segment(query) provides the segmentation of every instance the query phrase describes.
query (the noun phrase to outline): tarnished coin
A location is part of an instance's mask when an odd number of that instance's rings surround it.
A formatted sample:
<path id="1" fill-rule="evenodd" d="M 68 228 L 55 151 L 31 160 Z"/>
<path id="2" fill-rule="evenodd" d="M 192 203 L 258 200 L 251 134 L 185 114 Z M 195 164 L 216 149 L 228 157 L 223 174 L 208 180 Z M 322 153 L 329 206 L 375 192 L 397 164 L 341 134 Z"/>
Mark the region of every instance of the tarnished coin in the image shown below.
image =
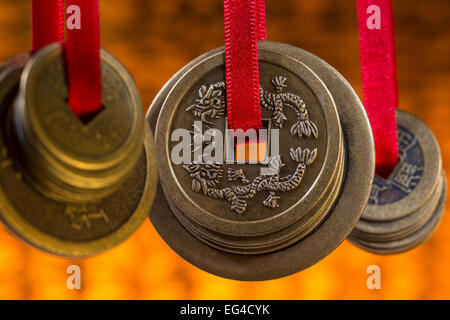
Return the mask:
<path id="1" fill-rule="evenodd" d="M 421 121 L 407 112 L 398 110 L 397 115 L 399 151 L 399 163 L 387 179 L 376 176 L 368 205 L 360 220 L 348 239 L 358 246 L 368 251 L 383 254 L 391 254 L 403 252 L 414 248 L 425 241 L 435 229 L 441 218 L 446 196 L 445 176 L 442 170 L 442 163 L 439 145 L 430 129 Z"/>
<path id="2" fill-rule="evenodd" d="M 140 98 L 131 78 L 123 67 L 108 54 L 102 53 L 103 94 L 112 94 L 103 98 L 104 109 L 88 123 L 83 123 L 73 115 L 65 101 L 67 94 L 60 45 L 52 45 L 33 56 L 26 66 L 24 62 L 19 64 L 8 62 L 0 75 L 0 121 L 2 130 L 0 139 L 0 217 L 10 230 L 24 240 L 36 247 L 54 254 L 72 257 L 89 256 L 109 249 L 128 238 L 145 219 L 154 199 L 157 176 L 154 155 L 153 137 L 141 114 L 130 112 L 130 101 L 140 106 Z M 63 168 L 81 180 L 87 172 L 99 170 L 101 166 L 107 173 L 116 159 L 115 149 L 128 150 L 129 134 L 135 130 L 140 132 L 139 145 L 134 146 L 138 151 L 137 156 L 116 156 L 135 164 L 121 179 L 111 178 L 110 183 L 115 185 L 107 195 L 100 195 L 89 183 L 78 185 L 91 200 L 83 201 L 78 197 L 70 197 L 73 185 L 59 176 L 55 170 Z M 27 103 L 29 99 L 36 101 L 48 112 L 47 119 L 35 109 L 31 126 L 29 110 L 34 108 Z M 118 121 L 107 108 L 116 109 L 123 108 L 128 115 Z M 103 118 L 125 123 L 119 125 L 123 130 L 115 132 Z M 52 131 L 49 121 L 63 121 L 66 127 L 56 124 L 60 131 Z M 51 161 L 58 162 L 61 168 L 50 167 L 43 162 L 53 156 Z M 103 151 L 96 155 L 91 152 L 96 144 L 103 144 Z M 29 90 L 27 80 L 29 76 L 34 77 L 30 84 L 37 87 Z M 100 141 L 86 141 L 91 138 L 96 140 L 96 133 L 102 135 Z M 80 130 L 78 140 L 74 138 L 76 127 Z M 55 149 L 43 151 L 43 144 Z M 18 119 L 22 120 L 22 128 L 16 124 Z M 71 142 L 63 142 L 66 135 Z M 46 55 L 51 55 L 52 59 L 46 60 Z M 40 74 L 46 69 L 49 74 Z M 18 92 L 20 82 L 22 93 Z M 45 177 L 54 181 L 46 182 Z M 132 129 L 136 125 L 142 129 Z M 88 165 L 80 165 L 84 160 Z M 106 181 L 109 175 L 104 172 Z M 106 147 L 110 140 L 112 146 Z M 26 149 L 37 147 L 32 151 Z M 30 131 L 24 133 L 25 128 Z"/>
<path id="3" fill-rule="evenodd" d="M 439 202 L 432 213 L 432 216 L 428 220 L 424 226 L 415 232 L 405 237 L 386 242 L 374 241 L 369 241 L 353 237 L 350 238 L 353 243 L 364 250 L 377 254 L 384 255 L 402 253 L 413 249 L 427 241 L 438 227 L 444 213 L 447 191 L 445 176 L 443 176 L 443 183 L 444 185 L 440 194 Z"/>
<path id="4" fill-rule="evenodd" d="M 440 149 L 437 141 L 430 129 L 420 120 L 414 116 L 404 111 L 397 110 L 398 135 L 399 151 L 399 163 L 391 174 L 387 180 L 377 176 L 375 178 L 368 204 L 361 219 L 373 221 L 381 221 L 394 220 L 408 215 L 422 207 L 430 198 L 438 183 L 439 178 L 441 174 L 442 162 Z"/>
<path id="5" fill-rule="evenodd" d="M 144 125 L 140 98 L 132 79 L 116 59 L 105 51 L 101 52 L 102 68 L 102 98 L 103 110 L 92 119 L 85 123 L 75 115 L 67 105 L 68 92 L 61 44 L 54 44 L 43 49 L 33 57 L 24 70 L 21 82 L 21 86 L 14 111 L 13 120 L 20 152 L 19 163 L 29 176 L 33 177 L 32 182 L 39 189 L 57 200 L 86 201 L 106 196 L 114 192 L 133 169 L 141 153 Z"/>
<path id="6" fill-rule="evenodd" d="M 248 236 L 238 236 L 219 234 L 197 224 L 186 216 L 181 209 L 176 206 L 176 203 L 169 198 L 167 200 L 173 212 L 184 226 L 193 233 L 196 234 L 199 239 L 212 246 L 225 251 L 233 253 L 248 254 L 260 254 L 282 249 L 300 240 L 311 232 L 324 218 L 329 212 L 335 201 L 341 186 L 344 166 L 343 163 L 343 152 L 341 152 L 342 157 L 339 161 L 340 169 L 337 176 L 333 180 L 333 184 L 312 210 L 303 216 L 296 222 L 281 230 L 275 232 L 258 235 Z"/>
<path id="7" fill-rule="evenodd" d="M 155 135 L 159 148 L 157 152 L 165 155 L 160 162 L 160 174 L 164 191 L 183 209 L 184 214 L 197 223 L 215 232 L 231 235 L 256 235 L 277 231 L 295 222 L 312 209 L 329 187 L 336 172 L 342 140 L 339 120 L 334 102 L 331 95 L 318 77 L 299 61 L 277 53 L 260 50 L 260 65 L 267 77 L 261 77 L 262 116 L 268 123 L 268 130 L 278 130 L 280 146 L 269 145 L 270 152 L 276 149 L 280 152 L 265 164 L 229 164 L 227 157 L 225 86 L 223 80 L 223 54 L 217 54 L 206 58 L 185 74 L 172 89 L 165 102 L 159 117 Z M 202 135 L 213 128 L 222 134 L 224 156 L 211 165 L 205 162 L 196 163 L 192 158 L 180 165 L 173 164 L 172 158 L 177 146 L 185 141 L 171 141 L 175 130 L 194 131 L 196 125 L 203 127 Z M 283 101 L 284 106 L 275 112 L 276 99 Z M 300 95 L 288 90 L 290 81 Z M 314 127 L 317 132 L 313 134 L 308 129 L 300 130 L 307 126 Z M 261 174 L 263 166 L 269 174 Z M 266 88 L 274 87 L 273 93 Z M 204 149 L 209 147 L 205 142 Z"/>
<path id="8" fill-rule="evenodd" d="M 361 219 L 359 221 L 352 233 L 352 236 L 367 240 L 382 241 L 390 241 L 404 237 L 415 232 L 423 226 L 429 220 L 438 204 L 441 197 L 445 176 L 441 175 L 438 185 L 434 191 L 432 197 L 421 208 L 405 217 L 399 219 L 380 222 L 368 221 Z"/>
<path id="9" fill-rule="evenodd" d="M 242 280 L 264 280 L 282 277 L 305 269 L 327 255 L 343 241 L 357 221 L 367 201 L 373 176 L 374 154 L 370 125 L 362 105 L 351 87 L 337 72 L 322 60 L 300 49 L 279 43 L 261 42 L 259 48 L 262 102 L 262 116 L 272 128 L 278 128 L 281 142 L 279 157 L 267 164 L 224 164 L 210 163 L 208 168 L 204 163 L 174 164 L 171 159 L 171 152 L 176 144 L 172 138 L 176 130 L 181 128 L 193 132 L 194 120 L 206 120 L 209 128 L 226 129 L 226 109 L 224 77 L 224 48 L 219 48 L 198 58 L 179 71 L 163 88 L 151 106 L 147 118 L 151 125 L 155 125 L 158 116 L 156 136 L 160 157 L 160 180 L 162 185 L 149 217 L 159 233 L 174 250 L 191 263 L 207 271 L 223 277 Z M 303 168 L 300 181 L 286 190 L 283 183 L 296 177 L 297 166 Z M 283 116 L 273 112 L 283 105 Z M 259 171 L 265 166 L 269 171 Z"/>
<path id="10" fill-rule="evenodd" d="M 160 162 L 163 191 L 175 201 L 189 219 L 213 232 L 234 236 L 246 236 L 267 234 L 284 229 L 312 210 L 328 188 L 338 168 L 341 143 L 340 124 L 333 100 L 325 86 L 308 68 L 296 60 L 277 53 L 261 50 L 259 55 L 261 68 L 266 74 L 280 72 L 287 75 L 289 70 L 291 80 L 298 91 L 302 91 L 302 98 L 293 92 L 284 93 L 283 88 L 289 85 L 286 76 L 277 76 L 261 81 L 274 86 L 274 94 L 261 87 L 262 117 L 268 119 L 269 129 L 277 129 L 281 143 L 277 148 L 270 137 L 271 149 L 278 149 L 279 154 L 273 156 L 266 166 L 267 174 L 262 173 L 261 165 L 228 163 L 227 159 L 223 158 L 212 164 L 187 161 L 183 166 L 173 165 L 173 153 L 166 154 L 168 172 L 164 160 Z M 156 134 L 157 144 L 163 147 L 169 141 L 169 150 L 175 150 L 176 144 L 170 142 L 175 130 L 191 131 L 195 125 L 216 128 L 221 132 L 226 132 L 225 100 L 220 98 L 226 96 L 224 83 L 216 80 L 222 77 L 223 54 L 207 58 L 186 73 L 174 87 L 165 102 L 158 120 Z M 166 176 L 171 171 L 176 171 L 172 177 Z M 312 147 L 300 147 L 301 143 Z M 182 88 L 189 88 L 185 93 Z M 184 188 L 176 189 L 181 184 Z"/>

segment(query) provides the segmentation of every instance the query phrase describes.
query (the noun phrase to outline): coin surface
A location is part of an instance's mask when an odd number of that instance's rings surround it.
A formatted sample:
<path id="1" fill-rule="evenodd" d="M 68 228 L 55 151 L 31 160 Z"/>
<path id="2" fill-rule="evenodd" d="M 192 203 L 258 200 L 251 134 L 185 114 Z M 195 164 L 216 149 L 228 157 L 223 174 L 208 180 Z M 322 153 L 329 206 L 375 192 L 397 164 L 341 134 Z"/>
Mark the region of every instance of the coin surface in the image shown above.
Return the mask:
<path id="1" fill-rule="evenodd" d="M 387 179 L 376 176 L 372 189 L 369 202 L 360 220 L 348 239 L 362 249 L 379 254 L 394 254 L 403 252 L 413 249 L 428 239 L 437 227 L 441 219 L 446 197 L 446 186 L 445 175 L 442 169 L 442 160 L 439 146 L 431 130 L 421 121 L 405 111 L 397 110 L 397 126 L 399 149 L 399 162 L 393 171 Z"/>
<path id="2" fill-rule="evenodd" d="M 359 238 L 350 237 L 351 242 L 362 249 L 376 254 L 385 255 L 402 253 L 413 249 L 427 241 L 438 227 L 443 216 L 447 193 L 447 188 L 445 176 L 443 176 L 443 186 L 439 201 L 433 212 L 431 217 L 422 228 L 411 234 L 405 237 L 394 240 L 393 241 L 385 242 L 375 241 L 377 242 L 363 240 Z"/>
<path id="3" fill-rule="evenodd" d="M 21 86 L 14 110 L 13 121 L 17 137 L 16 141 L 23 156 L 18 157 L 19 163 L 38 188 L 57 200 L 87 201 L 111 194 L 129 174 L 136 164 L 140 156 L 144 126 L 140 97 L 132 79 L 124 67 L 113 57 L 105 51 L 101 51 L 102 71 L 102 100 L 103 110 L 86 122 L 78 118 L 67 105 L 68 90 L 66 82 L 62 45 L 57 43 L 44 48 L 34 55 L 24 69 L 21 81 Z"/>
<path id="4" fill-rule="evenodd" d="M 394 220 L 406 216 L 422 207 L 431 196 L 438 183 L 439 178 L 441 174 L 442 162 L 440 149 L 437 141 L 430 129 L 420 120 L 414 116 L 404 111 L 397 110 L 397 114 L 399 150 L 399 163 L 386 181 L 378 176 L 375 177 L 369 201 L 366 209 L 362 217 L 363 220 L 378 221 Z"/>
<path id="5" fill-rule="evenodd" d="M 207 58 L 186 73 L 172 89 L 164 104 L 159 117 L 155 134 L 158 154 L 166 154 L 159 163 L 163 190 L 182 207 L 184 213 L 199 224 L 213 231 L 233 235 L 254 235 L 277 231 L 296 221 L 313 208 L 329 186 L 337 169 L 341 139 L 339 120 L 333 99 L 326 88 L 317 77 L 298 61 L 284 57 L 280 54 L 268 52 L 261 50 L 259 56 L 263 74 L 268 74 L 267 78 L 261 78 L 262 88 L 265 81 L 269 85 L 277 79 L 277 72 L 290 73 L 290 78 L 297 92 L 301 92 L 302 98 L 291 92 L 280 94 L 281 99 L 286 99 L 285 128 L 273 124 L 273 128 L 279 128 L 279 139 L 284 142 L 279 146 L 279 156 L 266 165 L 239 164 L 235 165 L 226 164 L 227 159 L 222 159 L 222 164 L 185 163 L 184 165 L 174 165 L 172 161 L 172 152 L 178 142 L 172 142 L 171 138 L 175 130 L 192 131 L 196 117 L 200 121 L 209 110 L 210 106 L 201 99 L 202 90 L 207 96 L 211 90 L 219 96 L 225 96 L 224 83 L 219 80 L 222 76 L 223 55 L 217 54 Z M 317 137 L 300 137 L 297 132 L 293 135 L 292 128 L 305 122 L 299 115 L 301 107 L 302 99 L 308 108 L 309 121 L 317 127 Z M 207 119 L 203 125 L 225 132 L 225 118 L 223 113 Z M 262 104 L 262 117 L 275 122 L 274 107 Z M 268 168 L 277 174 L 265 177 L 260 174 L 262 165 Z M 302 153 L 307 152 L 310 159 L 293 158 L 293 151 Z M 185 110 L 198 100 L 202 100 L 195 107 L 193 115 Z M 225 195 L 231 187 L 229 196 L 237 200 L 226 201 Z M 196 109 L 205 110 L 198 117 L 195 116 Z M 213 108 L 224 111 L 224 103 Z M 288 85 L 288 78 L 283 76 L 283 85 Z M 220 104 L 212 99 L 205 102 Z M 234 173 L 239 171 L 239 176 L 231 177 Z M 197 186 L 203 186 L 202 190 L 197 190 Z M 276 98 L 266 97 L 268 101 Z M 262 95 L 271 95 L 265 91 Z M 294 208 L 301 206 L 300 210 Z"/>
<path id="6" fill-rule="evenodd" d="M 13 58 L 0 68 L 0 120 L 2 130 L 0 136 L 0 216 L 2 220 L 11 231 L 30 244 L 42 250 L 62 256 L 75 257 L 89 256 L 109 249 L 128 238 L 143 222 L 149 211 L 156 191 L 157 173 L 155 164 L 153 138 L 148 126 L 144 125 L 144 140 L 140 143 L 138 160 L 132 170 L 119 187 L 110 195 L 91 201 L 59 201 L 38 190 L 30 177 L 23 171 L 16 156 L 20 153 L 12 151 L 18 146 L 11 144 L 13 132 L 13 118 L 16 97 L 18 93 L 22 71 L 25 66 L 24 59 Z"/>
<path id="7" fill-rule="evenodd" d="M 338 195 L 331 208 L 316 227 L 307 236 L 287 247 L 264 254 L 255 254 L 251 255 L 231 253 L 214 247 L 199 239 L 199 235 L 188 229 L 178 220 L 176 215 L 188 211 L 187 205 L 179 206 L 177 200 L 187 192 L 190 196 L 192 184 L 181 169 L 173 169 L 176 178 L 184 181 L 178 190 L 171 187 L 158 188 L 156 201 L 150 213 L 150 218 L 156 229 L 166 242 L 181 256 L 201 269 L 223 277 L 240 280 L 263 280 L 279 278 L 302 270 L 317 262 L 336 248 L 345 238 L 356 223 L 367 201 L 373 176 L 374 162 L 374 153 L 370 126 L 364 110 L 354 91 L 338 72 L 323 61 L 309 53 L 294 47 L 282 44 L 269 42 L 260 42 L 259 47 L 261 52 L 268 51 L 275 56 L 281 57 L 285 60 L 295 60 L 305 66 L 318 80 L 318 86 L 324 86 L 328 94 L 321 94 L 322 99 L 330 95 L 335 104 L 342 132 L 342 144 L 335 142 L 335 161 L 319 196 L 316 193 L 315 203 L 321 200 L 321 196 L 333 194 L 333 181 L 337 180 L 339 169 L 339 149 L 344 146 L 344 166 Z M 181 70 L 166 84 L 150 107 L 147 119 L 151 125 L 156 123 L 156 117 L 162 114 L 163 105 L 174 108 L 184 99 L 169 102 L 170 96 L 176 93 L 181 97 L 189 96 L 183 104 L 188 109 L 197 98 L 203 85 L 207 87 L 222 82 L 224 77 L 223 48 L 219 48 L 198 58 Z M 252 206 L 246 206 L 244 213 L 234 213 L 227 201 L 213 200 L 202 200 L 206 209 L 215 208 L 206 218 L 212 216 L 211 221 L 216 221 L 217 216 L 227 222 L 218 227 L 214 222 L 206 226 L 221 235 L 220 240 L 228 244 L 224 233 L 233 240 L 237 237 L 253 236 L 259 236 L 250 228 L 225 229 L 227 225 L 252 222 L 271 218 L 272 211 L 260 204 L 267 199 L 260 196 L 251 198 Z M 183 80 L 193 80 L 188 71 L 199 65 L 211 56 L 221 62 L 216 65 L 216 77 L 189 87 L 180 86 Z M 318 139 L 330 138 L 323 134 L 324 127 L 318 116 L 321 104 L 316 102 L 308 115 L 317 127 L 317 137 L 298 137 L 311 151 L 312 147 L 323 150 L 324 139 L 317 143 Z M 261 86 L 263 90 L 270 90 L 271 80 L 281 71 L 275 62 L 266 70 L 263 59 L 261 69 L 262 77 Z M 287 81 L 289 92 L 303 98 L 303 90 L 296 90 L 301 84 Z M 294 223 L 309 211 L 305 210 L 302 214 L 296 213 L 290 222 Z M 259 217 L 256 209 L 252 216 L 251 207 L 261 205 L 263 211 Z M 255 247 L 254 237 L 252 241 L 241 243 L 241 247 Z M 311 177 L 306 179 L 307 170 L 301 183 L 312 185 Z M 279 232 L 281 224 L 268 227 L 270 231 Z M 324 158 L 313 162 L 320 168 Z M 191 121 L 179 121 L 186 126 L 192 126 Z M 293 124 L 289 121 L 286 130 L 290 133 Z M 303 99 L 308 109 L 312 100 Z M 172 121 L 179 120 L 176 113 L 173 117 L 167 116 Z M 165 178 L 175 180 L 171 175 L 163 177 L 160 172 L 162 182 Z M 196 222 L 208 222 L 203 215 Z M 280 204 L 286 192 L 278 199 Z M 309 98 L 316 98 L 313 91 Z M 288 74 L 290 70 L 283 70 L 283 74 Z M 175 127 L 166 126 L 169 131 Z M 214 206 L 222 206 L 221 211 Z M 162 161 L 167 161 L 166 157 L 162 157 Z M 169 145 L 166 140 L 159 140 Z M 178 93 L 176 87 L 182 88 Z M 206 68 L 205 74 L 211 71 Z M 268 212 L 264 217 L 264 209 Z M 217 201 L 220 205 L 212 204 Z M 167 154 L 167 149 L 162 154 Z"/>
<path id="8" fill-rule="evenodd" d="M 434 191 L 432 196 L 424 205 L 416 211 L 402 218 L 394 220 L 389 220 L 382 222 L 367 221 L 362 219 L 359 220 L 352 233 L 356 237 L 367 240 L 382 241 L 390 241 L 404 237 L 415 232 L 419 229 L 429 220 L 438 204 L 443 190 L 445 176 L 440 176 L 438 185 Z"/>
<path id="9" fill-rule="evenodd" d="M 342 166 L 334 180 L 333 184 L 312 210 L 303 216 L 296 222 L 281 230 L 275 232 L 258 235 L 248 236 L 237 236 L 220 234 L 213 232 L 202 226 L 197 224 L 184 215 L 182 210 L 176 206 L 176 203 L 169 198 L 167 198 L 172 211 L 183 225 L 201 240 L 210 245 L 217 248 L 228 252 L 244 254 L 259 254 L 266 253 L 281 249 L 290 245 L 298 241 L 309 234 L 323 219 L 328 213 L 335 201 L 340 189 L 342 182 L 342 177 L 344 166 L 342 162 L 344 159 L 341 157 Z"/>

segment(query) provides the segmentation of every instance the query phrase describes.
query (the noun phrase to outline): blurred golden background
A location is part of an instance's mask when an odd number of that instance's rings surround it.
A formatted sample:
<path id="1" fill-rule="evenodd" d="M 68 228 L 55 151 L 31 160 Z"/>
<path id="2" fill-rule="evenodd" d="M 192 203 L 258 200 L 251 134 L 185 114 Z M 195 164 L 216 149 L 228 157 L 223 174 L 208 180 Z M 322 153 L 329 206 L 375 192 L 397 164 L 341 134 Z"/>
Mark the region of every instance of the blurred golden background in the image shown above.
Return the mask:
<path id="1" fill-rule="evenodd" d="M 69 260 L 45 254 L 25 244 L 0 227 L 0 298 L 5 299 L 437 299 L 450 298 L 450 213 L 447 205 L 447 212 L 439 229 L 427 243 L 409 253 L 393 256 L 382 257 L 366 253 L 346 242 L 324 260 L 304 272 L 279 280 L 257 283 L 248 283 L 226 280 L 206 273 L 190 265 L 172 251 L 159 236 L 148 220 L 129 240 L 111 251 L 89 259 Z M 197 56 L 223 44 L 223 13 L 222 0 L 100 0 L 102 46 L 119 58 L 134 76 L 141 93 L 145 110 L 162 86 L 178 69 Z M 450 0 L 394 0 L 396 21 L 400 99 L 400 108 L 412 112 L 428 124 L 439 140 L 443 153 L 444 168 L 450 173 Z M 268 39 L 292 44 L 310 51 L 321 57 L 337 68 L 349 81 L 361 97 L 361 89 L 355 0 L 267 0 Z M 30 14 L 30 0 L 0 0 L 0 61 L 31 47 Z M 66 268 L 72 264 L 80 265 L 82 274 L 82 291 L 66 289 Z M 366 268 L 371 264 L 380 265 L 382 274 L 382 290 L 368 290 Z"/>

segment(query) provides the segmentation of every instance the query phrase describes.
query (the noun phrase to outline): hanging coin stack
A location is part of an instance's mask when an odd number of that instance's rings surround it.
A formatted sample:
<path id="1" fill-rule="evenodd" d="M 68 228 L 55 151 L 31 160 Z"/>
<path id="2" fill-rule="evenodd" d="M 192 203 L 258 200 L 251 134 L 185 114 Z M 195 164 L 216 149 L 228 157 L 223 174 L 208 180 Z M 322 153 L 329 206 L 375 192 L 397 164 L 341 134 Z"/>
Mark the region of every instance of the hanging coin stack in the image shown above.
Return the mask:
<path id="1" fill-rule="evenodd" d="M 30 58 L 29 54 L 21 54 L 4 63 L 0 68 L 0 118 L 2 131 L 0 137 L 1 164 L 0 169 L 0 216 L 6 225 L 17 235 L 34 246 L 54 254 L 73 257 L 89 256 L 107 250 L 128 238 L 145 219 L 153 201 L 157 176 L 154 160 L 152 135 L 143 117 L 141 100 L 131 76 L 119 62 L 105 51 L 101 52 L 103 110 L 91 119 L 83 121 L 73 113 L 67 103 L 68 92 L 65 73 L 62 44 L 56 43 L 41 50 Z"/>
<path id="2" fill-rule="evenodd" d="M 163 88 L 151 106 L 147 118 L 155 133 L 159 164 L 160 188 L 149 217 L 156 229 L 168 244 L 185 259 L 202 269 L 223 277 L 241 280 L 264 280 L 282 277 L 309 267 L 330 253 L 347 237 L 359 218 L 367 202 L 372 184 L 374 167 L 374 152 L 370 126 L 363 107 L 353 90 L 337 71 L 312 54 L 288 45 L 266 41 L 259 43 L 261 113 L 264 126 L 268 133 L 264 156 L 254 163 L 236 161 L 237 148 L 227 130 L 226 109 L 226 86 L 224 82 L 225 56 L 223 48 L 216 49 L 194 60 L 177 73 Z M 205 161 L 205 151 L 213 149 L 213 161 Z M 199 145 L 204 152 L 197 158 Z M 183 161 L 173 160 L 180 153 Z"/>
<path id="3" fill-rule="evenodd" d="M 407 112 L 397 110 L 397 129 L 399 152 L 399 163 L 387 179 L 377 176 L 375 178 L 367 208 L 349 238 L 354 244 L 363 249 L 378 254 L 393 254 L 403 252 L 415 248 L 427 240 L 438 226 L 443 214 L 446 198 L 446 181 L 442 166 L 441 154 L 438 143 L 430 129 L 420 120 Z"/>

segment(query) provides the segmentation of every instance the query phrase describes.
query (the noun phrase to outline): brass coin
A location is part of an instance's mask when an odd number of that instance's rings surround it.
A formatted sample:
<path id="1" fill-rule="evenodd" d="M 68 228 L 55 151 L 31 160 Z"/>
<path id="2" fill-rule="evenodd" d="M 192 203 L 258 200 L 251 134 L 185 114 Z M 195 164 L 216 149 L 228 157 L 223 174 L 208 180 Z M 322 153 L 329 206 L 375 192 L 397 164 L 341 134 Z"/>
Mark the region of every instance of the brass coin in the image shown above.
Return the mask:
<path id="1" fill-rule="evenodd" d="M 277 99 L 277 93 L 266 92 L 264 88 L 274 84 L 278 91 L 276 81 L 281 78 L 279 86 L 289 85 L 289 78 L 292 82 L 293 91 L 279 94 L 279 100 L 285 99 L 285 110 L 282 116 L 278 116 L 272 105 L 266 106 L 262 102 L 262 117 L 271 120 L 274 128 L 279 128 L 280 140 L 280 157 L 272 159 L 267 168 L 276 174 L 264 177 L 260 174 L 262 165 L 241 164 L 233 165 L 207 165 L 191 163 L 183 165 L 174 165 L 171 159 L 172 151 L 177 144 L 170 141 L 174 131 L 182 128 L 188 131 L 193 129 L 194 121 L 203 119 L 206 114 L 197 113 L 196 109 L 210 111 L 201 96 L 211 91 L 219 97 L 224 97 L 223 71 L 224 59 L 223 54 L 217 54 L 206 58 L 180 78 L 167 97 L 159 117 L 155 135 L 159 154 L 164 154 L 160 166 L 160 173 L 163 189 L 183 210 L 189 218 L 213 231 L 230 235 L 256 235 L 280 230 L 296 221 L 313 208 L 328 188 L 337 169 L 341 136 L 339 120 L 333 99 L 319 78 L 299 61 L 275 52 L 266 51 L 262 49 L 259 54 L 262 73 L 261 82 L 263 100 L 268 104 Z M 217 114 L 206 119 L 210 126 L 224 132 L 226 123 L 224 117 L 225 103 L 218 98 L 206 99 L 206 103 L 216 103 L 214 109 Z M 317 126 L 317 137 L 303 135 L 294 129 L 306 124 Z M 306 120 L 299 114 L 303 108 L 302 104 L 309 106 Z M 240 175 L 230 181 L 230 174 L 239 171 Z M 198 100 L 192 113 L 186 111 Z M 303 159 L 298 156 L 299 152 L 308 155 Z M 287 118 L 277 125 L 278 117 Z M 226 201 L 226 196 L 235 199 Z"/>
<path id="2" fill-rule="evenodd" d="M 109 196 L 86 202 L 72 201 L 58 201 L 37 190 L 31 180 L 18 164 L 17 154 L 13 151 L 17 146 L 11 144 L 10 136 L 14 133 L 12 124 L 15 99 L 18 93 L 21 74 L 26 61 L 20 57 L 9 61 L 1 67 L 0 82 L 0 121 L 2 130 L 0 136 L 0 217 L 10 230 L 21 238 L 39 249 L 58 255 L 72 257 L 80 257 L 93 255 L 109 249 L 127 239 L 140 225 L 147 215 L 154 198 L 157 179 L 157 172 L 155 167 L 153 137 L 148 127 L 144 126 L 144 139 L 141 145 L 138 160 L 132 171 L 124 181 L 120 187 Z"/>
<path id="3" fill-rule="evenodd" d="M 156 201 L 150 213 L 150 218 L 157 231 L 174 250 L 189 262 L 204 270 L 223 277 L 240 280 L 265 280 L 279 278 L 305 269 L 323 258 L 336 248 L 348 235 L 360 216 L 368 198 L 373 178 L 374 162 L 374 152 L 370 126 L 363 107 L 354 91 L 336 70 L 315 56 L 300 49 L 284 44 L 269 42 L 260 42 L 259 48 L 285 55 L 304 64 L 319 77 L 333 97 L 338 111 L 344 139 L 337 147 L 340 148 L 345 142 L 345 162 L 343 176 L 338 198 L 317 227 L 304 238 L 283 249 L 264 254 L 256 254 L 252 255 L 229 253 L 205 243 L 185 227 L 177 220 L 175 211 L 185 212 L 185 207 L 170 208 L 176 201 L 176 192 L 172 189 L 163 191 L 159 186 Z M 164 87 L 151 105 L 147 118 L 150 124 L 154 125 L 166 98 L 175 85 L 190 69 L 203 61 L 206 57 L 218 54 L 223 55 L 223 48 L 219 48 L 198 58 L 179 71 Z M 331 179 L 323 190 L 322 195 L 326 194 L 335 180 Z M 336 161 L 331 172 L 337 172 L 339 168 Z M 217 81 L 223 80 L 224 68 L 222 65 L 222 75 Z M 211 200 L 206 204 L 211 207 Z M 266 72 L 261 67 L 261 72 Z"/>
<path id="4" fill-rule="evenodd" d="M 399 163 L 386 181 L 380 177 L 376 177 L 372 189 L 368 205 L 351 235 L 348 239 L 361 248 L 371 252 L 382 254 L 392 254 L 406 251 L 414 248 L 425 241 L 435 229 L 442 216 L 443 204 L 446 196 L 441 193 L 445 185 L 445 176 L 442 171 L 442 162 L 439 146 L 434 136 L 428 127 L 421 121 L 407 112 L 397 110 L 399 150 Z"/>
<path id="5" fill-rule="evenodd" d="M 362 220 L 361 218 L 351 235 L 352 237 L 359 238 L 370 241 L 390 241 L 402 238 L 414 233 L 424 225 L 431 217 L 435 208 L 436 208 L 441 197 L 445 177 L 441 176 L 439 179 L 439 184 L 433 192 L 432 197 L 421 208 L 407 216 L 399 219 L 382 222 L 377 222 Z"/>
<path id="6" fill-rule="evenodd" d="M 87 201 L 106 196 L 115 191 L 134 168 L 140 156 L 144 126 L 140 97 L 131 77 L 123 66 L 113 57 L 105 51 L 101 51 L 102 71 L 102 98 L 103 110 L 85 123 L 76 116 L 67 105 L 68 92 L 64 67 L 63 49 L 61 44 L 53 44 L 41 50 L 31 58 L 22 75 L 21 84 L 13 116 L 19 151 L 23 155 L 18 158 L 28 160 L 19 163 L 32 179 L 37 188 L 58 200 Z"/>
<path id="7" fill-rule="evenodd" d="M 435 208 L 431 217 L 424 226 L 414 233 L 402 238 L 397 239 L 389 242 L 376 242 L 363 240 L 358 238 L 350 238 L 352 243 L 364 250 L 377 254 L 384 255 L 402 253 L 413 249 L 427 241 L 438 227 L 444 212 L 447 193 L 447 187 L 445 177 L 443 179 L 444 185 L 437 207 Z"/>
<path id="8" fill-rule="evenodd" d="M 416 211 L 424 205 L 430 198 L 438 183 L 441 172 L 442 164 L 440 149 L 438 143 L 430 129 L 420 120 L 412 115 L 404 111 L 397 110 L 398 135 L 399 143 L 399 163 L 386 181 L 376 175 L 367 207 L 362 215 L 362 219 L 372 221 L 386 221 L 395 220 L 406 216 Z"/>

